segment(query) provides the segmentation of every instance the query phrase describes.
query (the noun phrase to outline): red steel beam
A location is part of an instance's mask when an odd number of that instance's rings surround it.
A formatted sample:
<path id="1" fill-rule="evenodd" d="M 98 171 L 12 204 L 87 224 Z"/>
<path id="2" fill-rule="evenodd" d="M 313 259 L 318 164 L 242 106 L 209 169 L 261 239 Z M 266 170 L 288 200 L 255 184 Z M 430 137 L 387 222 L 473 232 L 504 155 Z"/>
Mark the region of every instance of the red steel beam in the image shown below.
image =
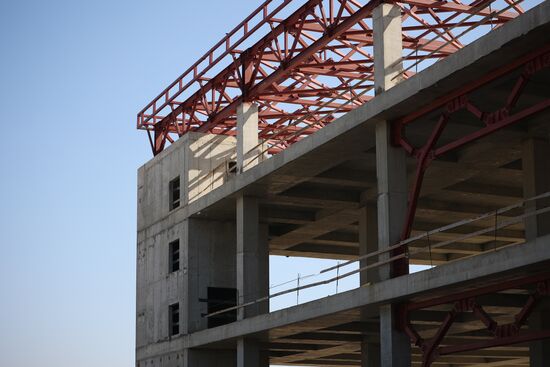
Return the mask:
<path id="1" fill-rule="evenodd" d="M 537 304 L 543 297 L 547 297 L 550 292 L 550 273 L 545 273 L 502 282 L 492 285 L 429 300 L 401 305 L 399 325 L 408 336 L 413 344 L 420 348 L 422 356 L 422 367 L 430 367 L 439 356 L 449 355 L 488 348 L 498 347 L 550 338 L 550 330 L 526 331 L 522 329 Z M 501 291 L 526 287 L 534 283 L 538 284 L 532 292 L 520 312 L 512 316 L 513 322 L 500 325 L 484 310 L 482 305 L 475 298 L 479 296 L 492 294 Z M 485 327 L 493 336 L 489 339 L 481 340 L 470 343 L 450 345 L 442 345 L 445 336 L 456 320 L 456 316 L 461 313 L 471 313 L 479 319 Z M 454 304 L 453 308 L 449 311 L 434 336 L 425 339 L 416 331 L 411 322 L 410 317 L 411 311 L 447 304 Z"/>
<path id="2" fill-rule="evenodd" d="M 234 119 L 238 104 L 246 100 L 258 102 L 261 108 L 278 110 L 281 116 L 276 123 L 282 128 L 292 122 L 298 112 L 305 111 L 312 115 L 304 121 L 333 121 L 330 117 L 322 117 L 322 112 L 308 111 L 308 106 L 321 106 L 329 99 L 334 99 L 332 106 L 337 111 L 348 110 L 341 108 L 352 95 L 337 93 L 358 80 L 372 80 L 373 59 L 368 50 L 373 47 L 372 30 L 366 20 L 380 0 L 355 0 L 351 1 L 329 0 L 308 0 L 284 20 L 276 17 L 293 4 L 291 0 L 267 0 L 161 93 L 138 114 L 138 127 L 155 133 L 155 138 L 150 140 L 155 154 L 162 150 L 170 134 L 182 135 L 189 131 L 227 133 L 228 130 L 212 129 L 230 119 Z M 459 15 L 492 16 L 491 24 L 498 25 L 515 17 L 523 10 L 515 5 L 509 11 L 497 12 L 488 6 L 496 0 L 458 0 L 452 1 L 426 0 L 406 0 L 397 2 L 403 11 L 403 21 L 408 20 L 403 29 L 403 47 L 420 51 L 403 57 L 409 60 L 428 58 L 438 59 L 454 52 L 463 45 L 453 35 L 453 27 L 470 27 L 476 24 L 472 19 L 461 23 Z M 313 102 L 302 99 L 292 99 L 294 103 L 302 107 L 289 112 L 286 107 L 275 106 L 286 103 L 272 96 L 291 95 L 294 90 L 307 89 L 314 91 L 320 89 Z M 263 27 L 269 27 L 270 31 L 250 47 L 243 51 L 237 48 Z M 226 62 L 222 71 L 213 76 L 207 76 L 207 71 Z M 318 81 L 319 76 L 332 78 L 336 83 L 325 84 Z M 185 92 L 192 93 L 182 101 L 175 101 Z M 409 31 L 425 31 L 415 36 L 408 35 Z M 367 100 L 360 97 L 354 108 Z M 270 122 L 260 117 L 265 124 Z"/>
<path id="3" fill-rule="evenodd" d="M 250 89 L 247 94 L 249 98 L 253 98 L 263 92 L 274 83 L 278 83 L 291 73 L 293 69 L 306 61 L 316 52 L 346 30 L 370 13 L 381 0 L 373 0 L 363 7 L 352 16 L 346 19 L 341 23 L 330 29 L 320 38 L 311 45 L 305 49 L 298 55 L 271 74 L 261 82 Z M 221 111 L 210 121 L 199 128 L 198 132 L 206 132 L 214 125 L 225 118 L 229 117 L 243 101 L 243 97 L 239 97 Z M 315 0 L 315 4 L 319 2 Z"/>
<path id="4" fill-rule="evenodd" d="M 550 108 L 550 97 L 514 113 L 512 111 L 531 75 L 545 68 L 550 67 L 550 44 L 546 44 L 540 48 L 521 57 L 505 66 L 501 67 L 437 100 L 430 104 L 394 122 L 392 128 L 392 140 L 395 145 L 403 147 L 409 155 L 417 157 L 417 168 L 413 185 L 410 191 L 406 221 L 401 236 L 402 240 L 408 238 L 411 232 L 424 175 L 431 161 L 447 153 L 462 147 L 495 132 L 520 122 L 532 116 Z M 485 113 L 468 101 L 469 93 L 478 90 L 489 83 L 507 75 L 522 67 L 524 68 L 523 73 L 519 76 L 504 105 L 499 110 Z M 464 109 L 471 113 L 485 125 L 476 131 L 466 135 L 440 146 L 435 145 L 451 115 Z M 427 142 L 420 148 L 413 147 L 405 137 L 404 128 L 418 119 L 438 109 L 442 109 L 440 120 Z"/>

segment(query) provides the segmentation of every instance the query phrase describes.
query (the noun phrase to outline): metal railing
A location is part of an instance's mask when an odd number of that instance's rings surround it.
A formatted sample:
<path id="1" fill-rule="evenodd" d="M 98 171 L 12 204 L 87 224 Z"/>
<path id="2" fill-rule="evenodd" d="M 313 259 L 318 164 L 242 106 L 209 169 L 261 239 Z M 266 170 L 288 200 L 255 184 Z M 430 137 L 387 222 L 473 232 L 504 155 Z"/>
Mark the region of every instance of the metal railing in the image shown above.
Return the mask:
<path id="1" fill-rule="evenodd" d="M 514 204 L 467 219 L 434 229 L 399 242 L 386 248 L 357 257 L 352 260 L 319 270 L 319 272 L 299 277 L 298 279 L 314 278 L 330 272 L 336 272 L 336 275 L 326 279 L 276 292 L 266 296 L 259 297 L 251 301 L 208 314 L 203 317 L 212 317 L 227 312 L 265 302 L 277 297 L 336 282 L 353 275 L 384 266 L 388 266 L 392 263 L 406 257 L 410 258 L 421 253 L 430 252 L 436 249 L 442 249 L 452 244 L 458 244 L 462 241 L 488 233 L 493 232 L 512 225 L 519 224 L 530 218 L 545 214 L 550 212 L 550 191 L 521 201 Z M 438 242 L 425 248 L 408 249 L 409 245 L 417 241 L 460 227 L 482 221 L 489 219 L 497 219 L 493 221 L 494 225 L 460 235 L 455 238 Z M 345 267 L 365 261 L 376 257 L 376 262 L 342 273 L 341 272 Z M 511 216 L 504 220 L 498 221 L 498 218 L 510 213 L 518 209 L 525 209 L 521 214 Z M 296 283 L 297 279 L 293 279 L 277 285 L 270 286 L 270 290 L 287 284 Z M 404 248 L 406 252 L 394 256 L 390 255 L 395 251 Z M 249 298 L 256 295 L 239 295 L 239 299 Z M 538 203 L 543 206 L 538 208 L 527 208 Z M 480 254 L 490 251 L 496 251 L 500 249 L 496 247 L 490 250 L 480 252 Z M 508 246 L 521 244 L 525 240 L 521 240 Z M 388 257 L 383 260 L 379 257 Z"/>

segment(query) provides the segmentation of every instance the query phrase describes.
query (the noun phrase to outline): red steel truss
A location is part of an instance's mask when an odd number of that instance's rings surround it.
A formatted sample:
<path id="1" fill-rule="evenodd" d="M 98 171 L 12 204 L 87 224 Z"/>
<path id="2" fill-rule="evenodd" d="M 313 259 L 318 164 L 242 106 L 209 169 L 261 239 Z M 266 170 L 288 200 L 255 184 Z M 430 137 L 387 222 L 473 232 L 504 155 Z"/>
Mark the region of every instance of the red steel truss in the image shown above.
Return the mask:
<path id="1" fill-rule="evenodd" d="M 411 156 L 417 159 L 417 166 L 414 181 L 409 196 L 406 222 L 401 236 L 403 240 L 409 238 L 411 231 L 424 175 L 431 162 L 438 157 L 497 131 L 521 122 L 545 110 L 550 108 L 550 98 L 544 98 L 520 104 L 518 102 L 530 80 L 537 72 L 550 67 L 550 44 L 546 44 L 540 48 L 504 66 L 499 68 L 447 95 L 443 96 L 421 109 L 392 123 L 392 133 L 393 143 L 397 146 L 401 146 Z M 508 95 L 499 107 L 488 110 L 482 106 L 477 106 L 468 96 L 483 90 L 485 85 L 517 74 L 515 81 L 509 91 Z M 437 143 L 452 115 L 466 112 L 479 121 L 479 129 L 457 139 L 440 144 Z M 415 147 L 408 141 L 405 130 L 408 125 L 413 124 L 420 118 L 434 112 L 438 113 L 439 118 L 431 134 L 423 146 Z M 406 258 L 394 266 L 398 269 L 395 275 L 400 275 L 406 272 L 407 267 Z M 397 254 L 407 252 L 407 248 L 400 248 Z"/>
<path id="2" fill-rule="evenodd" d="M 336 117 L 365 103 L 373 96 L 373 52 L 372 11 L 382 0 L 267 0 L 137 114 L 137 127 L 147 131 L 154 155 L 162 151 L 167 141 L 171 142 L 189 131 L 207 132 L 217 134 L 236 135 L 236 106 L 245 101 L 253 101 L 259 105 L 259 137 L 269 143 L 271 154 L 278 151 L 334 121 Z M 523 12 L 519 1 L 467 0 L 407 0 L 395 2 L 402 10 L 404 62 L 410 64 L 402 76 L 408 77 L 417 69 L 416 60 L 436 60 L 451 54 L 464 46 L 459 36 L 475 27 L 478 34 L 496 27 Z"/>
<path id="3" fill-rule="evenodd" d="M 542 274 L 515 280 L 500 282 L 496 285 L 489 286 L 426 301 L 416 302 L 401 305 L 400 327 L 409 337 L 414 345 L 420 348 L 422 355 L 422 367 L 429 367 L 441 356 L 489 348 L 506 346 L 514 344 L 550 338 L 550 330 L 525 330 L 526 324 L 536 305 L 540 302 L 542 298 L 550 295 L 550 274 Z M 480 296 L 513 289 L 522 289 L 531 285 L 535 285 L 534 290 L 530 292 L 524 305 L 518 313 L 513 316 L 513 322 L 501 325 L 488 314 L 477 298 Z M 472 313 L 485 327 L 491 337 L 468 343 L 451 345 L 445 345 L 445 337 L 460 313 Z M 412 325 L 410 317 L 411 311 L 423 309 L 452 303 L 453 308 L 448 312 L 434 335 L 428 338 L 421 336 Z"/>

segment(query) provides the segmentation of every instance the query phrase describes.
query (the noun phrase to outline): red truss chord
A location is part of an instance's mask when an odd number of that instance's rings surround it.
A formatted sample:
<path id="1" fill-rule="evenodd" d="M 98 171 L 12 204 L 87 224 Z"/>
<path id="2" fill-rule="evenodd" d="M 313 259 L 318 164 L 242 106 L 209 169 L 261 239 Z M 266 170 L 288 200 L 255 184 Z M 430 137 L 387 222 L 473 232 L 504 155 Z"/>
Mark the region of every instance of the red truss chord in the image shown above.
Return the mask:
<path id="1" fill-rule="evenodd" d="M 236 107 L 244 101 L 253 101 L 259 105 L 259 137 L 268 142 L 272 153 L 280 150 L 334 121 L 337 117 L 367 102 L 373 95 L 373 55 L 372 10 L 382 1 L 378 0 L 267 0 L 146 106 L 137 116 L 137 128 L 147 130 L 154 155 L 163 150 L 167 140 L 171 142 L 190 131 L 235 135 Z M 492 0 L 437 1 L 433 0 L 410 0 L 395 2 L 402 10 L 404 62 L 412 63 L 422 60 L 435 60 L 448 56 L 464 46 L 458 36 L 462 30 L 477 26 L 488 28 L 496 27 L 523 12 L 517 2 L 500 9 Z M 404 73 L 405 78 L 413 74 L 412 68 Z M 281 14 L 290 14 L 283 19 Z"/>
<path id="2" fill-rule="evenodd" d="M 535 74 L 546 68 L 550 67 L 550 44 L 546 44 L 539 49 L 487 74 L 483 77 L 439 99 L 419 110 L 394 122 L 392 128 L 392 137 L 394 145 L 402 147 L 411 156 L 417 159 L 417 166 L 414 180 L 409 195 L 407 216 L 401 239 L 409 238 L 411 232 L 424 175 L 430 164 L 433 160 L 447 153 L 495 132 L 523 121 L 545 110 L 550 108 L 550 98 L 544 98 L 524 104 L 518 107 L 518 102 L 530 80 Z M 491 110 L 486 110 L 481 106 L 477 106 L 470 97 L 473 93 L 478 92 L 487 84 L 514 74 L 518 69 L 521 70 L 508 94 L 499 107 Z M 437 145 L 438 141 L 452 115 L 465 112 L 470 114 L 479 121 L 479 129 L 457 139 Z M 436 111 L 439 113 L 439 119 L 431 134 L 425 144 L 420 147 L 415 147 L 407 140 L 405 131 L 406 127 L 413 124 L 420 118 Z M 406 264 L 401 264 L 400 268 L 406 268 Z"/>
<path id="3" fill-rule="evenodd" d="M 545 297 L 550 296 L 550 273 L 510 281 L 500 282 L 496 285 L 485 287 L 430 300 L 400 305 L 400 327 L 409 337 L 412 343 L 419 348 L 422 354 L 422 367 L 429 367 L 441 356 L 489 348 L 506 346 L 514 344 L 550 338 L 550 330 L 523 330 L 536 305 Z M 535 285 L 534 289 L 527 297 L 525 304 L 517 314 L 513 315 L 513 322 L 505 324 L 500 324 L 487 313 L 479 300 L 480 296 L 508 290 L 525 288 L 530 285 Z M 491 337 L 479 341 L 461 344 L 445 344 L 445 337 L 459 315 L 466 313 L 470 313 L 481 322 Z M 436 332 L 430 338 L 422 337 L 412 324 L 411 313 L 413 311 L 452 303 L 453 308 L 448 312 Z"/>

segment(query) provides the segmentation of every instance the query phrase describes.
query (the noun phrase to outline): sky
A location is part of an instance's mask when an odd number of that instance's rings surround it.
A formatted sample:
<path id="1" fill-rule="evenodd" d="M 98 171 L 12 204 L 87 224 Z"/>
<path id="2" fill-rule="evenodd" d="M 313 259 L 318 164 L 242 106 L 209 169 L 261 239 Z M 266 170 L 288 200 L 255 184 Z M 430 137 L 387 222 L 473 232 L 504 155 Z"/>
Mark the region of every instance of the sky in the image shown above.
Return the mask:
<path id="1" fill-rule="evenodd" d="M 135 129 L 135 114 L 259 3 L 255 1 L 124 0 L 64 1 L 1 0 L 0 5 L 0 120 L 2 129 L 0 154 L 0 365 L 13 367 L 134 366 L 136 207 L 136 169 L 152 157 L 145 133 Z M 272 284 L 317 271 L 335 262 L 306 260 L 290 263 L 286 258 L 273 258 Z M 313 294 L 290 295 L 272 304 L 274 309 L 337 292 L 331 284 Z M 340 292 L 355 285 L 356 278 L 339 285 Z"/>
<path id="2" fill-rule="evenodd" d="M 145 133 L 135 129 L 135 116 L 140 109 L 248 13 L 257 2 L 216 0 L 207 1 L 62 1 L 0 0 L 0 99 L 2 135 L 0 152 L 0 365 L 13 367 L 134 366 L 135 301 L 136 169 L 152 157 Z M 304 261 L 300 266 L 290 267 L 286 276 L 273 274 L 272 282 L 295 278 L 298 272 L 309 273 L 320 268 L 316 262 Z M 277 309 L 297 300 L 293 296 L 274 305 Z M 312 297 L 306 293 L 301 295 L 300 303 Z M 285 259 L 275 259 L 278 267 Z"/>

